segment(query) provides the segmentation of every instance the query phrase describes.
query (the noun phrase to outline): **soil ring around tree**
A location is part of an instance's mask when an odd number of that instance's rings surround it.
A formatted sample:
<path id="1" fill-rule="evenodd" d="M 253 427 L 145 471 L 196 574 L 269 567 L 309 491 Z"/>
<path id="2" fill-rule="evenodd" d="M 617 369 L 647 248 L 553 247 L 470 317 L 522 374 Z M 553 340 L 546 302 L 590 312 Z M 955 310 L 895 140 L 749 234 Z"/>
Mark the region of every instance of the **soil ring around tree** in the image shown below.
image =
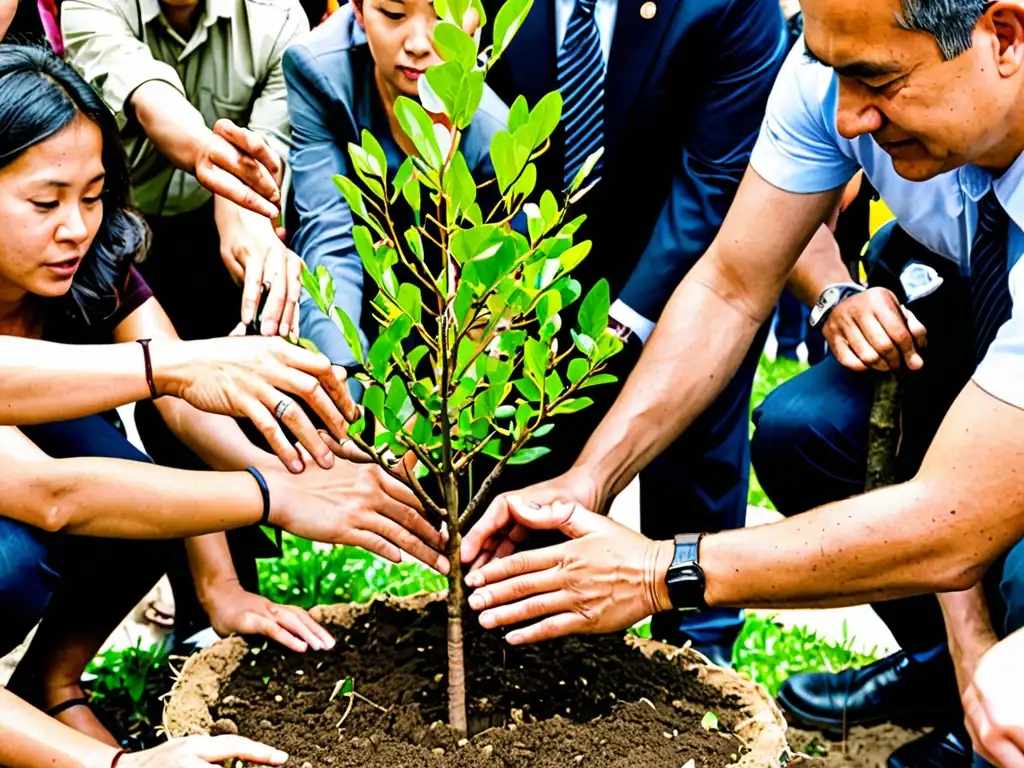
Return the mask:
<path id="1" fill-rule="evenodd" d="M 164 727 L 170 736 L 236 732 L 286 750 L 293 768 L 521 768 L 590 766 L 594 768 L 684 768 L 692 759 L 694 768 L 775 768 L 792 755 L 786 744 L 784 719 L 766 690 L 739 673 L 713 666 L 698 653 L 635 637 L 603 636 L 573 637 L 528 647 L 509 647 L 499 632 L 485 632 L 470 618 L 465 627 L 471 736 L 467 739 L 444 724 L 446 708 L 445 606 L 442 595 L 381 599 L 365 605 L 319 606 L 312 613 L 339 641 L 332 651 L 295 654 L 257 640 L 225 639 L 189 658 L 174 685 L 164 712 Z"/>

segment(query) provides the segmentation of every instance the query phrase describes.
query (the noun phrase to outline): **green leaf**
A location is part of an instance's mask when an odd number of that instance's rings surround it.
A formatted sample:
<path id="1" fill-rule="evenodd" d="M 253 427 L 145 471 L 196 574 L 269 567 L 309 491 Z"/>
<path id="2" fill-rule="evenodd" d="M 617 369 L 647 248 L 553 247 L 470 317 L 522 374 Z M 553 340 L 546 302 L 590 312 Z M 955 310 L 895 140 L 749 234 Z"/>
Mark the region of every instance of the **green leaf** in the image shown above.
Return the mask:
<path id="1" fill-rule="evenodd" d="M 345 176 L 339 175 L 335 175 L 332 179 L 342 194 L 353 213 L 359 216 L 364 220 L 368 221 L 372 218 L 368 212 L 366 206 L 362 191 L 359 188 L 353 181 Z"/>
<path id="2" fill-rule="evenodd" d="M 397 424 L 393 426 L 389 424 L 389 428 L 396 432 L 401 429 L 414 413 L 414 407 L 410 398 L 404 382 L 399 376 L 393 376 L 389 382 L 385 406 L 389 412 L 393 414 L 397 420 Z"/>
<path id="3" fill-rule="evenodd" d="M 538 322 L 542 325 L 551 317 L 561 311 L 562 307 L 561 295 L 557 291 L 551 290 L 547 290 L 541 297 L 537 303 L 536 308 L 536 314 Z"/>
<path id="4" fill-rule="evenodd" d="M 554 428 L 554 424 L 544 424 L 538 428 L 534 431 L 532 437 L 537 438 L 542 437 L 548 434 Z"/>
<path id="5" fill-rule="evenodd" d="M 337 326 L 341 329 L 344 338 L 356 360 L 361 365 L 365 365 L 364 355 L 360 337 L 358 330 L 351 319 L 344 310 L 334 305 L 332 318 Z"/>
<path id="6" fill-rule="evenodd" d="M 551 452 L 551 448 L 536 446 L 534 447 L 528 447 L 521 449 L 508 460 L 507 464 L 512 465 L 517 465 L 529 463 L 546 455 Z"/>
<path id="7" fill-rule="evenodd" d="M 545 377 L 547 363 L 549 351 L 548 346 L 534 339 L 527 339 L 525 343 L 524 352 L 524 366 L 527 376 L 539 385 Z"/>
<path id="8" fill-rule="evenodd" d="M 413 178 L 402 188 L 402 194 L 404 199 L 414 213 L 415 221 L 417 225 L 421 224 L 420 216 L 421 206 L 421 185 L 417 178 Z"/>
<path id="9" fill-rule="evenodd" d="M 477 45 L 474 39 L 459 27 L 450 22 L 442 21 L 435 25 L 434 32 L 434 47 L 439 56 L 447 62 L 455 61 L 461 64 L 464 70 L 471 70 L 475 65 L 477 53 Z"/>
<path id="10" fill-rule="evenodd" d="M 581 167 L 570 186 L 569 193 L 572 194 L 578 191 L 585 180 L 593 170 L 604 151 L 604 147 L 600 147 L 588 156 Z"/>
<path id="11" fill-rule="evenodd" d="M 579 298 L 582 290 L 579 281 L 569 276 L 564 276 L 553 285 L 553 289 L 559 292 L 561 296 L 563 309 L 569 306 Z"/>
<path id="12" fill-rule="evenodd" d="M 458 263 L 463 264 L 475 257 L 482 255 L 490 248 L 503 240 L 505 236 L 496 225 L 484 224 L 486 225 L 465 229 L 458 229 L 452 236 L 450 240 L 450 249 Z"/>
<path id="13" fill-rule="evenodd" d="M 424 261 L 424 256 L 423 243 L 419 231 L 411 227 L 405 230 L 404 235 L 409 248 L 418 261 Z"/>
<path id="14" fill-rule="evenodd" d="M 530 420 L 536 413 L 530 404 L 523 402 L 516 408 L 514 433 L 517 438 L 527 426 Z"/>
<path id="15" fill-rule="evenodd" d="M 473 286 L 468 281 L 461 281 L 455 297 L 454 306 L 456 324 L 459 329 L 463 329 L 469 318 L 473 306 L 474 296 Z"/>
<path id="16" fill-rule="evenodd" d="M 574 342 L 575 346 L 589 358 L 597 351 L 597 346 L 594 339 L 584 334 L 579 334 L 574 330 L 571 329 L 570 332 Z"/>
<path id="17" fill-rule="evenodd" d="M 515 140 L 512 135 L 506 131 L 497 131 L 491 139 L 490 155 L 501 193 L 504 194 L 525 166 L 529 158 L 530 148 Z M 517 0 L 509 0 L 510 3 Z"/>
<path id="18" fill-rule="evenodd" d="M 534 147 L 539 147 L 554 131 L 561 117 L 563 102 L 560 92 L 556 90 L 548 93 L 537 102 L 530 114 L 529 121 L 531 129 L 534 133 L 533 137 Z"/>
<path id="19" fill-rule="evenodd" d="M 394 113 L 402 129 L 413 143 L 420 156 L 432 169 L 437 170 L 441 167 L 443 160 L 430 117 L 419 103 L 403 95 L 397 98 L 394 105 Z"/>
<path id="20" fill-rule="evenodd" d="M 424 419 L 421 414 L 416 420 L 413 426 L 412 435 L 412 439 L 415 444 L 421 446 L 425 446 L 429 444 L 433 436 L 433 428 L 429 419 Z"/>
<path id="21" fill-rule="evenodd" d="M 464 211 L 476 202 L 477 189 L 465 158 L 460 151 L 456 151 L 453 156 L 448 169 L 444 176 L 444 185 L 445 191 L 449 196 L 456 211 Z"/>
<path id="22" fill-rule="evenodd" d="M 566 400 L 550 412 L 553 415 L 575 413 L 593 404 L 594 401 L 588 397 L 580 397 Z"/>
<path id="23" fill-rule="evenodd" d="M 494 417 L 498 420 L 507 420 L 513 418 L 515 414 L 516 407 L 512 405 L 501 405 L 494 411 Z"/>
<path id="24" fill-rule="evenodd" d="M 610 306 L 610 290 L 608 280 L 603 278 L 592 287 L 583 300 L 579 310 L 578 325 L 582 333 L 594 339 L 598 339 L 608 325 L 608 314 Z"/>
<path id="25" fill-rule="evenodd" d="M 514 356 L 523 345 L 526 338 L 526 332 L 521 330 L 508 330 L 501 334 L 499 342 L 499 350 L 504 353 L 510 356 Z"/>
<path id="26" fill-rule="evenodd" d="M 401 344 L 408 335 L 412 327 L 412 319 L 405 315 L 401 315 L 389 327 L 384 330 L 371 346 L 369 356 L 371 372 L 379 379 L 385 375 L 392 355 L 397 351 Z"/>
<path id="27" fill-rule="evenodd" d="M 323 264 L 317 266 L 315 274 L 318 282 L 325 306 L 328 308 L 333 305 L 335 296 L 335 287 L 333 279 L 330 273 Z"/>
<path id="28" fill-rule="evenodd" d="M 553 370 L 547 376 L 544 389 L 548 401 L 552 402 L 561 395 L 564 390 L 564 385 L 557 370 Z"/>
<path id="29" fill-rule="evenodd" d="M 585 221 L 587 217 L 585 214 L 581 214 L 562 226 L 559 231 L 559 235 L 566 235 L 570 236 L 575 234 Z"/>
<path id="30" fill-rule="evenodd" d="M 501 442 L 500 438 L 495 438 L 488 442 L 481 451 L 485 455 L 489 456 L 500 461 L 505 456 L 501 448 Z"/>
<path id="31" fill-rule="evenodd" d="M 558 314 L 554 314 L 547 319 L 540 328 L 539 334 L 542 341 L 548 343 L 561 329 L 562 325 L 561 316 Z"/>
<path id="32" fill-rule="evenodd" d="M 411 157 L 406 157 L 400 166 L 392 182 L 394 189 L 390 202 L 393 203 L 397 200 L 398 195 L 412 178 L 414 169 Z"/>
<path id="33" fill-rule="evenodd" d="M 553 194 L 550 190 L 545 190 L 540 199 L 540 212 L 545 222 L 546 227 L 549 228 L 555 223 L 560 213 L 560 210 Z"/>
<path id="34" fill-rule="evenodd" d="M 510 108 L 507 120 L 507 126 L 509 131 L 513 133 L 519 128 L 527 123 L 530 117 L 530 111 L 528 107 L 526 99 L 523 95 L 519 95 L 515 100 Z"/>
<path id="35" fill-rule="evenodd" d="M 539 402 L 540 398 L 540 389 L 532 380 L 525 378 L 521 378 L 514 381 L 513 384 L 523 397 L 532 402 Z"/>
<path id="36" fill-rule="evenodd" d="M 559 261 L 563 273 L 568 273 L 582 262 L 590 252 L 592 246 L 592 242 L 588 240 L 573 245 L 561 255 Z"/>
<path id="37" fill-rule="evenodd" d="M 719 730 L 719 717 L 713 712 L 708 710 L 702 718 L 701 722 L 701 726 L 705 731 Z"/>
<path id="38" fill-rule="evenodd" d="M 525 198 L 532 194 L 537 184 L 538 174 L 536 164 L 531 162 L 523 170 L 519 178 L 512 186 L 508 194 L 512 197 L 520 196 Z"/>
<path id="39" fill-rule="evenodd" d="M 357 175 L 375 197 L 382 200 L 385 194 L 382 184 L 378 179 L 374 169 L 379 169 L 379 163 L 361 146 L 350 142 L 348 146 L 351 164 Z"/>
<path id="40" fill-rule="evenodd" d="M 427 355 L 429 351 L 428 347 L 425 345 L 418 345 L 405 357 L 410 369 L 414 374 L 422 358 Z"/>
<path id="41" fill-rule="evenodd" d="M 442 112 L 452 119 L 455 115 L 459 91 L 465 75 L 465 67 L 457 61 L 449 61 L 443 64 L 433 66 L 428 68 L 418 87 L 421 104 L 427 111 L 435 111 Z"/>
<path id="42" fill-rule="evenodd" d="M 374 415 L 379 424 L 385 424 L 384 413 L 385 394 L 383 389 L 379 385 L 374 384 L 363 394 L 362 404 L 368 411 Z"/>
<path id="43" fill-rule="evenodd" d="M 524 21 L 532 6 L 532 0 L 508 0 L 498 12 L 495 21 L 493 31 L 493 48 L 491 56 L 492 60 L 496 59 L 505 51 Z"/>
<path id="44" fill-rule="evenodd" d="M 340 695 L 351 695 L 354 690 L 354 685 L 351 678 L 345 678 L 337 682 L 328 701 L 331 702 Z"/>
<path id="45" fill-rule="evenodd" d="M 589 365 L 588 361 L 581 358 L 576 358 L 570 361 L 567 370 L 567 375 L 569 382 L 574 384 L 582 379 L 586 375 L 589 370 Z"/>
<path id="46" fill-rule="evenodd" d="M 580 389 L 604 384 L 614 383 L 618 381 L 617 377 L 611 374 L 601 373 L 603 374 L 597 374 L 587 379 L 584 383 L 580 385 Z"/>
<path id="47" fill-rule="evenodd" d="M 418 323 L 422 321 L 422 295 L 419 287 L 410 283 L 405 283 L 400 286 L 397 297 L 399 305 L 407 313 Z"/>
<path id="48" fill-rule="evenodd" d="M 327 313 L 328 309 L 322 295 L 319 283 L 315 276 L 309 269 L 304 261 L 301 266 L 300 278 L 303 286 L 307 292 L 313 299 L 319 309 L 323 313 Z"/>
<path id="49" fill-rule="evenodd" d="M 484 72 L 477 70 L 466 72 L 462 80 L 456 96 L 455 102 L 453 122 L 459 129 L 464 130 L 469 126 L 481 102 L 484 89 Z"/>

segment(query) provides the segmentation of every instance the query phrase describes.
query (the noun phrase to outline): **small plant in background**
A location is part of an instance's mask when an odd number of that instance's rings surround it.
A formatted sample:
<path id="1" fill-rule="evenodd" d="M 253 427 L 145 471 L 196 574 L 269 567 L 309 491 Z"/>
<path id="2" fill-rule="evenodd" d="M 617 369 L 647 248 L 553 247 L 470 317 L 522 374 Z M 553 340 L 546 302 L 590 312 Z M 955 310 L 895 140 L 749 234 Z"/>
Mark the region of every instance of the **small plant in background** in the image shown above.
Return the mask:
<path id="1" fill-rule="evenodd" d="M 427 592 L 436 592 L 445 588 L 447 583 L 443 576 L 415 562 L 394 564 L 360 548 L 319 544 L 284 533 L 281 557 L 258 561 L 260 593 L 275 602 L 295 605 L 308 609 L 316 605 L 350 602 L 365 603 L 379 595 L 407 596 Z"/>
<path id="2" fill-rule="evenodd" d="M 86 670 L 85 685 L 91 702 L 97 702 L 105 711 L 114 713 L 122 727 L 131 738 L 145 741 L 150 738 L 162 710 L 161 696 L 167 691 L 169 650 L 163 640 L 147 648 L 141 647 L 141 636 L 134 645 L 106 652 L 95 657 Z"/>
<path id="3" fill-rule="evenodd" d="M 736 669 L 747 674 L 754 680 L 763 684 L 774 697 L 782 684 L 792 675 L 807 672 L 838 672 L 851 667 L 860 667 L 877 660 L 876 648 L 865 654 L 853 649 L 855 639 L 849 635 L 844 620 L 842 636 L 838 643 L 823 638 L 817 632 L 806 627 L 783 627 L 772 619 L 748 614 L 744 627 L 734 646 L 733 664 Z"/>
<path id="4" fill-rule="evenodd" d="M 462 632 L 463 586 L 460 559 L 461 529 L 473 520 L 505 466 L 532 462 L 551 450 L 537 442 L 551 431 L 550 416 L 578 411 L 593 403 L 580 390 L 615 378 L 601 371 L 622 343 L 606 330 L 610 300 L 608 281 L 601 281 L 580 301 L 577 327 L 558 344 L 565 310 L 580 298 L 583 289 L 570 273 L 589 254 L 590 242 L 573 242 L 583 217 L 567 220 L 567 206 L 585 192 L 584 182 L 600 158 L 600 150 L 587 158 L 561 200 L 549 190 L 534 196 L 538 176 L 534 160 L 545 148 L 561 117 L 561 96 L 556 92 L 544 96 L 531 109 L 522 96 L 511 105 L 507 129 L 494 135 L 489 154 L 497 178 L 477 184 L 458 145 L 481 101 L 486 74 L 507 47 L 530 10 L 532 0 L 508 0 L 494 17 L 494 44 L 481 52 L 478 39 L 463 31 L 464 17 L 472 7 L 487 22 L 480 0 L 435 0 L 434 46 L 445 63 L 429 68 L 419 82 L 420 102 L 400 96 L 394 104 L 395 117 L 416 151 L 392 174 L 380 143 L 368 132 L 348 147 L 355 178 L 334 177 L 358 224 L 351 233 L 366 272 L 378 289 L 372 304 L 381 331 L 365 356 L 354 321 L 333 304 L 335 289 L 326 269 L 303 273 L 303 284 L 321 310 L 336 323 L 365 372 L 359 376 L 366 387 L 362 402 L 381 428 L 373 443 L 363 439 L 365 418 L 353 425 L 348 436 L 386 469 L 385 450 L 398 456 L 413 450 L 419 463 L 410 483 L 429 515 L 447 525 L 450 572 L 448 580 L 449 724 L 464 733 L 467 728 Z M 489 474 L 461 500 L 458 488 L 482 454 L 492 461 Z M 414 225 L 398 233 L 392 208 L 400 196 L 412 213 Z M 517 215 L 525 219 L 525 235 L 510 226 Z M 493 207 L 481 200 L 493 193 Z"/>

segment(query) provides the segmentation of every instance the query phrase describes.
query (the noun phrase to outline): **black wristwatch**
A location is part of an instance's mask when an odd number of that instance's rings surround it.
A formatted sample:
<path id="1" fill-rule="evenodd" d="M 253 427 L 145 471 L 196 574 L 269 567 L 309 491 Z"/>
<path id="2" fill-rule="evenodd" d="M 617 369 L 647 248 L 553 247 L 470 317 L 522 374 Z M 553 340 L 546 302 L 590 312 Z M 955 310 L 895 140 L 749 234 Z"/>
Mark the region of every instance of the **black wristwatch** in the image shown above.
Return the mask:
<path id="1" fill-rule="evenodd" d="M 832 311 L 845 299 L 857 293 L 863 292 L 866 288 L 856 283 L 836 283 L 826 287 L 820 295 L 816 303 L 811 309 L 808 320 L 810 327 L 817 328 L 824 325 Z"/>
<path id="2" fill-rule="evenodd" d="M 699 546 L 704 534 L 679 534 L 675 536 L 675 546 L 673 560 L 667 572 L 666 581 L 670 600 L 675 610 L 690 611 L 698 611 L 707 608 L 704 595 L 705 591 L 705 575 L 699 563 Z"/>

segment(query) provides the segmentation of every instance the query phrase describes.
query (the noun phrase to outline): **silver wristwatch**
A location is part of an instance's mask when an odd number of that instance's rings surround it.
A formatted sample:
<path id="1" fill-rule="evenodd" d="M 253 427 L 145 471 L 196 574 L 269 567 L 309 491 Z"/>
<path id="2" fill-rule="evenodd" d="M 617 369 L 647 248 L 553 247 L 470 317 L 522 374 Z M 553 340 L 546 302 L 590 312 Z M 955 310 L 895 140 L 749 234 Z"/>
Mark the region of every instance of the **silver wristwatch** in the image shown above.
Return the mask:
<path id="1" fill-rule="evenodd" d="M 808 320 L 810 326 L 815 329 L 824 324 L 832 310 L 844 300 L 850 296 L 864 291 L 865 287 L 855 282 L 830 284 L 824 288 L 815 304 L 811 309 Z"/>

